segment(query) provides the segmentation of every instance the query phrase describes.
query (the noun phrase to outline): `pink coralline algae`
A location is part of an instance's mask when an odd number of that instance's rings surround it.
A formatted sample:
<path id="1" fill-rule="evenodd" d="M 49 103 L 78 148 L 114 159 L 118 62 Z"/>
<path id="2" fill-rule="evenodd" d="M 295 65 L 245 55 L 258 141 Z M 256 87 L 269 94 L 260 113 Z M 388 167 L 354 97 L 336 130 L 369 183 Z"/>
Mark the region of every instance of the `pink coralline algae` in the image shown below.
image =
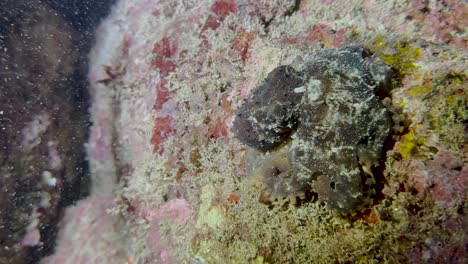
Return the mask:
<path id="1" fill-rule="evenodd" d="M 176 66 L 176 62 L 177 48 L 176 44 L 167 37 L 163 37 L 159 42 L 154 45 L 153 53 L 156 55 L 151 64 L 158 69 L 160 74 L 161 81 L 157 87 L 157 94 L 155 106 L 155 110 L 161 110 L 164 104 L 169 98 L 169 92 L 167 88 L 167 76 L 175 70 Z"/>
<path id="2" fill-rule="evenodd" d="M 174 71 L 176 67 L 176 55 L 178 55 L 178 50 L 175 42 L 171 41 L 169 37 L 164 37 L 154 45 L 153 52 L 156 55 L 151 64 L 159 70 L 160 77 L 160 81 L 155 88 L 156 90 L 156 99 L 154 107 L 155 110 L 160 111 L 163 107 L 170 99 L 169 91 L 167 87 L 167 76 Z M 153 135 L 151 139 L 151 143 L 154 147 L 154 152 L 161 153 L 162 149 L 160 145 L 166 138 L 173 134 L 174 130 L 173 125 L 173 117 L 168 113 L 162 113 L 154 119 L 154 126 Z"/>
<path id="3" fill-rule="evenodd" d="M 214 14 L 209 14 L 204 25 L 201 29 L 200 34 L 206 46 L 209 43 L 206 37 L 203 33 L 208 29 L 215 30 L 219 27 L 220 23 L 225 19 L 227 15 L 236 11 L 236 0 L 219 0 L 214 2 L 210 8 L 210 10 Z"/>
<path id="4" fill-rule="evenodd" d="M 113 206 L 112 197 L 92 196 L 67 209 L 66 215 L 62 222 L 63 227 L 58 236 L 58 246 L 55 250 L 55 255 L 44 259 L 43 263 L 51 264 L 82 263 L 114 263 L 117 261 L 121 263 L 125 263 L 127 259 L 125 252 L 118 241 L 123 241 L 124 238 L 119 236 L 115 230 L 118 224 L 114 218 L 106 211 Z"/>
<path id="5" fill-rule="evenodd" d="M 171 252 L 174 246 L 173 236 L 178 235 L 176 230 L 171 230 L 170 233 L 161 230 L 160 227 L 161 222 L 166 221 L 174 223 L 176 222 L 185 226 L 190 225 L 189 221 L 192 214 L 191 206 L 184 199 L 174 199 L 167 202 L 156 210 L 150 211 L 147 212 L 145 218 L 150 223 L 150 228 L 147 242 L 152 251 L 159 255 L 158 260 L 159 258 L 160 263 L 166 264 L 175 263 L 171 258 Z"/>
<path id="6" fill-rule="evenodd" d="M 412 172 L 409 176 L 408 182 L 411 187 L 414 187 L 417 192 L 418 197 L 422 198 L 427 195 L 428 195 L 441 206 L 445 208 L 449 207 L 454 202 L 460 199 L 465 195 L 466 187 L 468 184 L 468 172 L 466 166 L 463 166 L 463 161 L 452 152 L 444 151 L 440 151 L 433 159 L 425 164 L 415 161 L 412 162 L 409 166 Z"/>
<path id="7" fill-rule="evenodd" d="M 425 37 L 430 40 L 434 40 L 441 43 L 452 44 L 464 49 L 467 49 L 468 38 L 464 32 L 468 24 L 466 17 L 468 13 L 468 5 L 462 1 L 453 0 L 437 1 L 423 1 L 413 0 L 410 7 L 407 12 L 409 20 L 413 20 L 423 28 L 423 32 Z"/>
<path id="8" fill-rule="evenodd" d="M 170 93 L 167 86 L 168 84 L 167 77 L 177 69 L 177 62 L 183 59 L 187 51 L 178 49 L 176 36 L 169 35 L 164 37 L 155 44 L 153 50 L 154 58 L 151 63 L 159 72 L 160 80 L 156 87 L 156 99 L 154 109 L 160 112 L 154 119 L 154 128 L 152 134 L 151 142 L 154 152 L 161 154 L 163 150 L 161 143 L 168 137 L 174 134 L 174 118 L 173 113 L 169 113 L 163 109 L 165 103 L 171 100 Z M 205 23 L 201 27 L 199 36 L 206 49 L 209 43 L 204 32 L 208 30 L 216 30 L 224 19 L 231 13 L 237 10 L 236 2 L 231 0 L 220 0 L 214 2 L 210 8 L 211 12 L 206 19 Z M 248 57 L 248 44 L 256 34 L 248 33 L 233 43 L 233 48 L 238 51 L 244 62 Z M 215 138 L 223 136 L 227 136 L 228 130 L 222 119 L 209 120 L 210 134 Z"/>
<path id="9" fill-rule="evenodd" d="M 308 41 L 320 41 L 326 47 L 337 47 L 343 45 L 345 40 L 345 36 L 346 30 L 342 29 L 335 30 L 330 26 L 326 24 L 319 23 L 313 25 L 309 30 L 306 39 Z"/>
<path id="10" fill-rule="evenodd" d="M 163 117 L 156 117 L 154 120 L 153 127 L 154 125 L 153 135 L 150 142 L 154 146 L 153 150 L 156 154 L 157 153 L 161 154 L 163 150 L 161 146 L 161 143 L 168 137 L 173 134 L 174 130 L 173 125 L 173 121 L 171 117 L 169 116 L 165 116 Z"/>
<path id="11" fill-rule="evenodd" d="M 251 45 L 251 42 L 257 37 L 257 33 L 255 32 L 245 32 L 240 34 L 237 38 L 233 40 L 232 44 L 232 48 L 239 52 L 240 55 L 243 63 L 245 63 L 248 58 L 250 57 L 250 53 L 249 49 Z"/>

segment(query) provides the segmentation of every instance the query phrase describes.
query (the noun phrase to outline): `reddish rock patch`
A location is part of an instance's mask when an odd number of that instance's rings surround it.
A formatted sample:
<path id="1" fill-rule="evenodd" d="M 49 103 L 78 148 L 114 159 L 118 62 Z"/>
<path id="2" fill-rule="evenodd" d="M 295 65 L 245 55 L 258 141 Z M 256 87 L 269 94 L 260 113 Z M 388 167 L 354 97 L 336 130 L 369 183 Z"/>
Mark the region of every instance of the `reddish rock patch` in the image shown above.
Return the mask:
<path id="1" fill-rule="evenodd" d="M 251 45 L 251 43 L 256 37 L 256 32 L 243 32 L 236 38 L 232 41 L 232 48 L 239 52 L 240 55 L 243 63 L 245 64 L 245 63 L 250 56 L 251 55 L 249 49 Z"/>
<path id="2" fill-rule="evenodd" d="M 163 149 L 160 145 L 166 138 L 174 133 L 174 129 L 172 123 L 172 118 L 168 116 L 164 116 L 166 117 L 156 117 L 154 120 L 153 130 L 153 134 L 150 142 L 153 146 L 153 150 L 156 154 L 157 153 L 161 154 Z"/>

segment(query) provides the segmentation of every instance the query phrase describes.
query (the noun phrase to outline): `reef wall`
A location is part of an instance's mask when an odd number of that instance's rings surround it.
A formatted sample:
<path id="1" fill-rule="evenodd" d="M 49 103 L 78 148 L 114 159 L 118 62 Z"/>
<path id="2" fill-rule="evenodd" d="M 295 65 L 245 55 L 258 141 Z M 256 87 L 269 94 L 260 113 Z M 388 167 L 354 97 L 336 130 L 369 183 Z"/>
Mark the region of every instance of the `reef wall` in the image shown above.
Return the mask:
<path id="1" fill-rule="evenodd" d="M 250 0 L 172 1 L 139 0 L 117 2 L 110 16 L 98 27 L 95 46 L 89 56 L 93 127 L 87 147 L 92 176 L 91 196 L 68 209 L 56 250 L 44 263 L 236 263 L 466 263 L 467 161 L 466 98 L 467 4 L 460 1 L 348 1 L 256 1 Z M 359 82 L 368 97 L 349 94 L 349 105 L 342 108 L 331 92 L 322 100 L 338 111 L 333 115 L 317 111 L 310 117 L 299 116 L 313 125 L 322 116 L 346 127 L 339 130 L 320 125 L 320 130 L 336 132 L 311 138 L 298 129 L 290 132 L 298 123 L 294 119 L 295 113 L 278 108 L 277 117 L 286 120 L 280 127 L 266 112 L 253 117 L 265 128 L 276 133 L 289 134 L 294 145 L 294 138 L 302 135 L 323 153 L 330 151 L 329 159 L 308 154 L 306 160 L 336 176 L 348 170 L 356 175 L 371 175 L 371 190 L 367 201 L 356 206 L 340 207 L 341 195 L 330 190 L 337 188 L 330 180 L 320 180 L 321 175 L 306 175 L 320 182 L 298 194 L 271 195 L 268 184 L 289 175 L 270 168 L 258 171 L 259 164 L 272 164 L 278 168 L 300 156 L 302 152 L 290 155 L 273 147 L 254 150 L 240 141 L 239 125 L 233 124 L 236 114 L 251 113 L 239 109 L 256 87 L 269 82 L 268 74 L 281 65 L 290 65 L 300 73 L 310 54 L 321 54 L 330 65 L 314 64 L 320 85 L 313 81 L 304 87 L 301 79 L 293 86 L 277 84 L 299 93 L 307 91 L 307 97 L 313 101 L 321 97 L 313 91 L 337 86 L 337 80 L 356 82 L 351 76 L 367 71 Z M 375 84 L 385 79 L 371 79 L 375 71 L 354 64 L 355 60 L 332 59 L 324 50 L 351 46 L 362 47 L 361 56 L 386 65 L 392 71 L 378 90 Z M 378 126 L 369 116 L 384 109 L 386 114 L 379 118 L 392 123 L 381 132 L 389 136 L 377 136 Z M 336 63 L 348 63 L 349 72 L 332 69 Z M 363 117 L 358 121 L 347 122 L 340 119 L 354 116 L 354 112 Z M 290 94 L 285 105 L 291 108 L 296 96 Z M 365 190 L 360 181 L 353 181 L 353 189 Z M 347 148 L 338 143 L 343 137 L 353 147 Z M 353 130 L 360 140 L 352 141 Z M 354 197 L 350 191 L 344 198 Z M 364 108 L 357 106 L 367 101 Z"/>

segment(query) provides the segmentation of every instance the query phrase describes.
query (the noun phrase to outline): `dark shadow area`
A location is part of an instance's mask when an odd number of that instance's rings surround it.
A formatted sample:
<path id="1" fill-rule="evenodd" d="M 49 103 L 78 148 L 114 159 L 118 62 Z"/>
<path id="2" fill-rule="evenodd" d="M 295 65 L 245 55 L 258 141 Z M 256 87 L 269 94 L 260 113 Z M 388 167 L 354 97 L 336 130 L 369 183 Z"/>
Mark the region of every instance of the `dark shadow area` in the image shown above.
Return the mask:
<path id="1" fill-rule="evenodd" d="M 0 264 L 6 263 L 11 264 L 38 263 L 42 257 L 53 253 L 58 230 L 57 226 L 64 213 L 66 207 L 89 194 L 90 175 L 84 145 L 88 139 L 89 128 L 91 124 L 88 111 L 90 104 L 87 76 L 88 67 L 87 56 L 93 42 L 95 28 L 109 12 L 114 0 L 95 1 L 91 0 L 5 0 L 0 2 L 0 169 Z"/>
<path id="2" fill-rule="evenodd" d="M 110 8 L 115 2 L 115 0 L 42 0 L 49 6 L 63 16 L 75 30 L 79 31 L 83 34 L 87 34 L 92 35 L 95 29 L 101 21 L 103 19 L 108 15 Z"/>

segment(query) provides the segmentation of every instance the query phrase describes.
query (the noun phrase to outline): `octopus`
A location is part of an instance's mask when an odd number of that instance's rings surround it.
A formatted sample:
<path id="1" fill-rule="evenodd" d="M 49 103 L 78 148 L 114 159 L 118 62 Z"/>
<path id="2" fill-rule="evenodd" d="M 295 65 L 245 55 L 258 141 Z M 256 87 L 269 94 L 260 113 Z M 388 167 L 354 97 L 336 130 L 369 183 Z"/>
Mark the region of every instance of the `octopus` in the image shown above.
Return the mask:
<path id="1" fill-rule="evenodd" d="M 372 170 L 379 166 L 382 155 L 384 142 L 389 134 L 392 125 L 389 113 L 376 94 L 376 89 L 389 80 L 391 68 L 362 47 L 353 46 L 342 48 L 323 50 L 307 54 L 298 58 L 290 65 L 281 65 L 271 71 L 260 85 L 256 87 L 241 105 L 233 122 L 232 131 L 241 142 L 260 153 L 253 159 L 251 173 L 258 173 L 269 194 L 275 197 L 297 196 L 309 189 L 318 194 L 319 199 L 340 213 L 347 214 L 361 210 L 372 201 L 374 178 Z"/>

